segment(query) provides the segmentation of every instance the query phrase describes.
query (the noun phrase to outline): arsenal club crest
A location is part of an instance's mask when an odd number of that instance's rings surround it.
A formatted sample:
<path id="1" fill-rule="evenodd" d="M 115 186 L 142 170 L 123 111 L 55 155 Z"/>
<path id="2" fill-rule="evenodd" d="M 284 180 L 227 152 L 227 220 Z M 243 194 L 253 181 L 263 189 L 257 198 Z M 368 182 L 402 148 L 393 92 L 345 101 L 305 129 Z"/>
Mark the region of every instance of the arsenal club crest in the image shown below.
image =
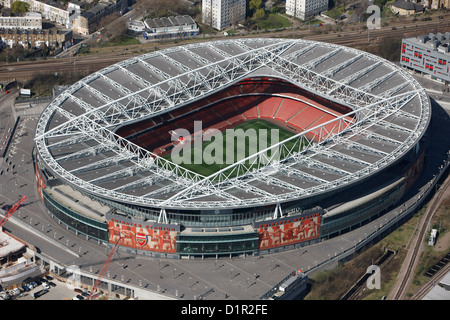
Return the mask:
<path id="1" fill-rule="evenodd" d="M 135 237 L 136 243 L 143 247 L 144 246 L 146 245 L 148 240 L 147 239 L 147 235 L 143 233 L 136 233 Z"/>

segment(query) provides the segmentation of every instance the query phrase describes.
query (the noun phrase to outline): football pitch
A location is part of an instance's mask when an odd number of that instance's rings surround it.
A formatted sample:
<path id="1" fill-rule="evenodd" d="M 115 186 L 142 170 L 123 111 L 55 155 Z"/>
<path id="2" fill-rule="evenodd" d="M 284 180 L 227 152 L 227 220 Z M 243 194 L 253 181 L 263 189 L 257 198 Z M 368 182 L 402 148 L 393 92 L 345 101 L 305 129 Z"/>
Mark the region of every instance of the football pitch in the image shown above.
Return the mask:
<path id="1" fill-rule="evenodd" d="M 244 161 L 244 159 L 279 142 L 284 141 L 295 134 L 272 123 L 265 120 L 257 119 L 243 122 L 231 128 L 221 131 L 214 131 L 212 136 L 204 135 L 202 140 L 193 140 L 189 143 L 185 143 L 182 150 L 174 150 L 169 154 L 164 157 L 169 160 L 191 171 L 205 176 L 209 176 L 241 160 L 245 168 L 255 168 L 268 164 L 266 157 L 256 156 Z M 288 150 L 298 151 L 305 147 L 296 139 L 286 142 L 282 148 L 274 148 L 276 154 L 269 150 L 265 155 L 268 157 L 275 155 L 276 159 L 282 159 L 286 157 Z M 242 172 L 234 171 L 229 171 L 225 170 L 224 173 L 230 177 L 234 177 L 242 174 Z"/>

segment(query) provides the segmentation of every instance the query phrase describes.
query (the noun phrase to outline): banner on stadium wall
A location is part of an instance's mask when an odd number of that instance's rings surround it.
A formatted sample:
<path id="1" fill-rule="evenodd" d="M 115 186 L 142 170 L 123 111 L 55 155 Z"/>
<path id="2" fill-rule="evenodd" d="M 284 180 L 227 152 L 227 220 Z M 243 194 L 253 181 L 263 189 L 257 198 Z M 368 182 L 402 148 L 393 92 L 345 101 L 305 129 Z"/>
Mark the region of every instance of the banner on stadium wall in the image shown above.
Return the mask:
<path id="1" fill-rule="evenodd" d="M 45 180 L 42 175 L 39 169 L 36 160 L 35 164 L 35 168 L 36 180 L 37 190 L 40 197 L 43 202 L 44 202 L 42 189 L 44 189 L 46 188 L 46 184 Z"/>
<path id="2" fill-rule="evenodd" d="M 107 216 L 108 234 L 108 241 L 115 244 L 118 240 L 121 246 L 144 250 L 169 253 L 176 253 L 176 237 L 180 230 L 179 225 L 163 224 L 152 222 L 135 221 L 128 219 L 120 218 L 111 216 Z"/>
<path id="3" fill-rule="evenodd" d="M 415 162 L 406 170 L 405 175 L 404 175 L 407 181 L 406 182 L 406 189 L 410 189 L 408 188 L 415 182 L 418 177 L 422 172 L 424 163 L 424 161 L 425 147 L 421 152 L 421 153 Z"/>
<path id="4" fill-rule="evenodd" d="M 314 213 L 288 217 L 260 222 L 254 225 L 255 228 L 259 234 L 259 250 L 269 249 L 298 243 L 314 239 L 320 237 L 321 214 L 319 211 Z"/>

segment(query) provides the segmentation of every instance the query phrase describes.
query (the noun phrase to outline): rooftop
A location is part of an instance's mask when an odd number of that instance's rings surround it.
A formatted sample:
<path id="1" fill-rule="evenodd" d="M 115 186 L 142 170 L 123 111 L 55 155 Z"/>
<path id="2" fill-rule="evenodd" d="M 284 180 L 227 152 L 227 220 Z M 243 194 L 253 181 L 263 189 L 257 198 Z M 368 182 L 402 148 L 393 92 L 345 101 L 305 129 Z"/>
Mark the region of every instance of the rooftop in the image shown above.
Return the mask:
<path id="1" fill-rule="evenodd" d="M 38 122 L 35 142 L 43 161 L 56 175 L 89 193 L 119 201 L 153 207 L 193 209 L 208 208 L 252 207 L 305 198 L 327 191 L 338 189 L 376 174 L 399 159 L 414 146 L 423 134 L 428 124 L 430 112 L 428 99 L 420 85 L 407 73 L 395 65 L 370 54 L 349 48 L 314 41 L 275 39 L 243 39 L 199 43 L 153 52 L 118 63 L 93 74 L 73 85 L 56 98 L 46 109 Z M 187 170 L 132 144 L 114 134 L 114 128 L 139 121 L 153 113 L 163 114 L 197 101 L 204 96 L 214 94 L 243 79 L 269 76 L 281 78 L 308 91 L 349 107 L 358 119 L 353 128 L 340 135 L 324 135 L 323 140 L 297 154 L 291 150 L 288 161 L 279 162 L 269 172 L 266 166 L 256 170 L 246 168 L 243 160 L 228 167 L 239 169 L 242 175 L 237 178 L 227 176 L 227 168 L 207 177 Z M 305 131 L 289 139 L 305 139 Z M 344 118 L 337 118 L 336 123 L 341 123 Z"/>
<path id="2" fill-rule="evenodd" d="M 450 56 L 450 32 L 440 33 L 435 34 L 430 32 L 428 35 L 424 35 L 415 37 L 407 38 L 405 39 L 423 47 L 427 47 L 428 49 L 442 53 L 446 55 Z"/>
<path id="3" fill-rule="evenodd" d="M 407 10 L 414 10 L 415 12 L 419 12 L 424 10 L 424 6 L 420 4 L 415 3 L 408 1 L 400 0 L 398 0 L 393 3 L 392 2 L 392 6 L 402 9 Z"/>
<path id="4" fill-rule="evenodd" d="M 184 16 L 174 16 L 159 18 L 148 19 L 144 22 L 151 28 L 169 27 L 176 26 L 181 26 L 186 25 L 195 24 L 195 21 L 190 16 L 186 15 Z"/>
<path id="5" fill-rule="evenodd" d="M 23 248 L 25 245 L 2 231 L 1 233 L 0 231 L 0 258 L 6 257 L 7 256 Z"/>

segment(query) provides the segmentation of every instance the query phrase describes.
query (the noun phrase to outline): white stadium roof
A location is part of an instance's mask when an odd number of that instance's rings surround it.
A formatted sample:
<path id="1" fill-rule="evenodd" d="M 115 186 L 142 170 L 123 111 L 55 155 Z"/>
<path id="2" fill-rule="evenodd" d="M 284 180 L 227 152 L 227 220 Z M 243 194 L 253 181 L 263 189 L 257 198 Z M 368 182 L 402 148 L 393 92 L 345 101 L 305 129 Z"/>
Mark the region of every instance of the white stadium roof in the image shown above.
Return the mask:
<path id="1" fill-rule="evenodd" d="M 343 187 L 363 178 L 368 177 L 393 164 L 416 145 L 428 126 L 431 110 L 430 103 L 422 87 L 406 72 L 392 63 L 370 54 L 350 48 L 313 41 L 284 39 L 234 39 L 185 45 L 150 53 L 123 61 L 94 73 L 71 86 L 51 102 L 42 114 L 37 124 L 35 142 L 40 158 L 53 173 L 67 183 L 82 191 L 116 201 L 158 208 L 201 209 L 250 207 L 280 203 Z M 269 169 L 264 165 L 250 168 L 241 161 L 231 165 L 242 174 L 237 177 L 228 176 L 230 167 L 206 177 L 190 171 L 150 152 L 115 134 L 114 130 L 119 126 L 173 110 L 216 92 L 244 79 L 262 76 L 280 78 L 308 91 L 350 107 L 357 122 L 338 134 L 329 134 L 323 125 L 314 129 L 322 132 L 323 139 L 299 152 L 288 151 L 288 157 L 281 161 L 274 161 Z M 290 139 L 306 139 L 306 132 L 301 132 Z M 344 121 L 343 116 L 334 120 L 337 126 Z M 268 148 L 283 148 L 285 143 L 281 143 Z"/>

